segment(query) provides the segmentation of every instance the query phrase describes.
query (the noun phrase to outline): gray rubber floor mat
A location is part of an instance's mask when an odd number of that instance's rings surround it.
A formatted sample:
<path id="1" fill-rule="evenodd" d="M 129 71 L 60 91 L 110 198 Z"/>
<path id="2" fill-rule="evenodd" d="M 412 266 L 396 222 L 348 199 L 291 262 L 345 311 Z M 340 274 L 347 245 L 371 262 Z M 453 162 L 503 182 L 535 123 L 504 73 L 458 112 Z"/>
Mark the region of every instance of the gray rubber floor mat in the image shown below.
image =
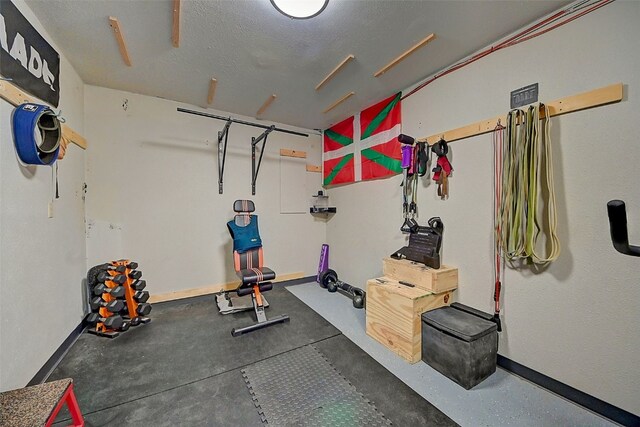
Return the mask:
<path id="1" fill-rule="evenodd" d="M 388 426 L 392 423 L 346 380 L 314 346 L 308 345 L 259 362 L 242 369 L 242 374 L 264 423 L 277 426 Z"/>

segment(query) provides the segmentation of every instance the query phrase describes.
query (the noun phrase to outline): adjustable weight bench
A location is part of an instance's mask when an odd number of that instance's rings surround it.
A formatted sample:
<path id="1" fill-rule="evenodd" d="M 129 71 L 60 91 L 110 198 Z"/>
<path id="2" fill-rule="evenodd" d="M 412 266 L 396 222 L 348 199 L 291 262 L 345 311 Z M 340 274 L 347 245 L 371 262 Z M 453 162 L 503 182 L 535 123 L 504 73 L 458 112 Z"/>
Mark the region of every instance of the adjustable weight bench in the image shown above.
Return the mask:
<path id="1" fill-rule="evenodd" d="M 232 329 L 232 335 L 237 336 L 272 325 L 287 322 L 291 319 L 285 314 L 268 320 L 265 311 L 267 304 L 262 293 L 272 289 L 271 280 L 276 279 L 275 271 L 263 266 L 263 250 L 258 228 L 258 216 L 252 214 L 255 210 L 254 202 L 247 200 L 235 200 L 233 207 L 236 216 L 226 224 L 233 240 L 234 267 L 237 275 L 241 280 L 239 287 L 234 291 L 223 292 L 216 297 L 221 313 L 230 313 L 253 308 L 256 315 L 257 323 L 245 327 Z M 239 297 L 250 295 L 252 304 L 248 307 L 235 307 L 229 292 L 236 292 Z"/>

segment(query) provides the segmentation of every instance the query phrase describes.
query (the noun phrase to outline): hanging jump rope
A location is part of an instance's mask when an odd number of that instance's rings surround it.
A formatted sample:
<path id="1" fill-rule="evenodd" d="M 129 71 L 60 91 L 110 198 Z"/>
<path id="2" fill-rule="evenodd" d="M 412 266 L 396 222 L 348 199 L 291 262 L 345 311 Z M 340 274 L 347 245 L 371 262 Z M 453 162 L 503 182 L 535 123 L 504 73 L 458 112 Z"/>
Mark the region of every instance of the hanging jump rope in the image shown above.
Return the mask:
<path id="1" fill-rule="evenodd" d="M 504 129 L 499 120 L 497 125 L 493 132 L 493 143 L 494 157 L 493 161 L 494 171 L 493 183 L 494 191 L 494 198 L 493 211 L 494 215 L 493 224 L 493 246 L 494 252 L 493 256 L 494 282 L 494 315 L 493 319 L 497 326 L 497 331 L 501 333 L 500 308 L 500 300 L 501 288 L 503 280 L 503 267 L 504 263 L 502 254 L 501 233 L 500 224 L 501 226 L 501 210 L 502 182 L 503 178 L 502 174 L 503 160 L 502 162 L 503 153 Z"/>

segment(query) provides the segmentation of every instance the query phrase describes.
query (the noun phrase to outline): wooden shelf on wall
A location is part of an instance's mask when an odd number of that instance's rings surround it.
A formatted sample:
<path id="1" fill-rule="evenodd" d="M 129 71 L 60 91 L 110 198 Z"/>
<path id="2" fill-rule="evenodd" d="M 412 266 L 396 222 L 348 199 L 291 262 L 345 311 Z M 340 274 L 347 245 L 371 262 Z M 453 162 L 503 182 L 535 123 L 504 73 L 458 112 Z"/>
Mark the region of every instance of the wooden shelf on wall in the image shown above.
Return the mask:
<path id="1" fill-rule="evenodd" d="M 337 213 L 337 208 L 335 207 L 320 208 L 318 207 L 310 207 L 310 213 L 313 214 L 322 214 Z"/>
<path id="2" fill-rule="evenodd" d="M 551 117 L 595 107 L 609 104 L 619 102 L 623 99 L 623 83 L 618 83 L 603 87 L 593 90 L 559 99 L 546 103 Z M 426 142 L 430 145 L 437 143 L 441 138 L 449 142 L 455 141 L 491 132 L 495 129 L 498 123 L 507 124 L 507 114 L 495 117 L 480 121 L 423 138 L 419 138 L 418 141 Z M 544 118 L 544 113 L 541 112 L 540 119 Z"/>

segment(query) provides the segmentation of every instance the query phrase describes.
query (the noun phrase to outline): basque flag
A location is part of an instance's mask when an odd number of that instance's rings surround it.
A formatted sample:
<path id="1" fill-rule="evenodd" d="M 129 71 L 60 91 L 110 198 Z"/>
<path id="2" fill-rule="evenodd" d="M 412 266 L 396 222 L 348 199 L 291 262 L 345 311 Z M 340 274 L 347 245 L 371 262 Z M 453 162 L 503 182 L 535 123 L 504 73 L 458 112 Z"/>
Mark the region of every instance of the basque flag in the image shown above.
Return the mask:
<path id="1" fill-rule="evenodd" d="M 327 129 L 323 133 L 324 137 L 323 160 L 323 182 L 325 186 L 349 183 L 386 177 L 401 173 L 401 149 L 397 137 L 401 132 L 401 93 L 398 93 Z"/>

